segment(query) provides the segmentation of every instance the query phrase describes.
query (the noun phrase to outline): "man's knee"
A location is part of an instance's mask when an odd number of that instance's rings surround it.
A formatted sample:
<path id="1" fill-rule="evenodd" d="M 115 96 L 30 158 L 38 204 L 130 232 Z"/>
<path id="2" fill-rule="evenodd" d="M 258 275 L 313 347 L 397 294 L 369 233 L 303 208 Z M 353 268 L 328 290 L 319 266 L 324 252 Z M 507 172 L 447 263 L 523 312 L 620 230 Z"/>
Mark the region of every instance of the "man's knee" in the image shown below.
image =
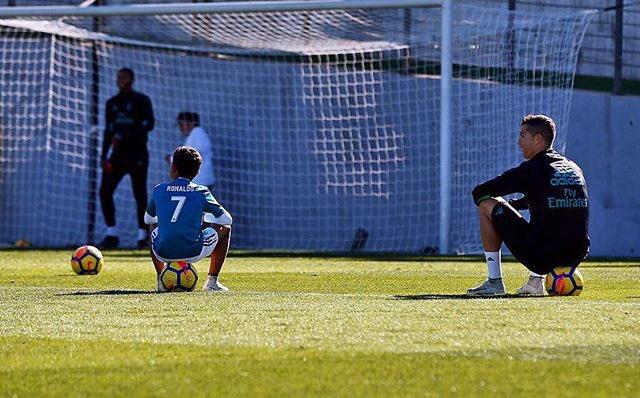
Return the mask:
<path id="1" fill-rule="evenodd" d="M 111 198 L 114 192 L 114 191 L 111 187 L 104 183 L 102 183 L 99 189 L 99 194 L 100 198 L 105 199 Z"/>
<path id="2" fill-rule="evenodd" d="M 135 200 L 139 203 L 144 203 L 144 204 L 146 208 L 147 195 L 147 191 L 146 182 L 144 185 L 137 183 L 136 184 L 132 184 L 132 188 Z"/>
<path id="3" fill-rule="evenodd" d="M 493 197 L 495 198 L 490 198 L 482 201 L 478 206 L 478 211 L 485 216 L 490 219 L 494 208 L 500 203 L 508 203 L 501 197 Z"/>
<path id="4" fill-rule="evenodd" d="M 103 173 L 99 189 L 100 195 L 113 195 L 119 183 L 119 176 L 113 173 L 114 172 L 108 173 Z"/>
<path id="5" fill-rule="evenodd" d="M 144 217 L 144 212 L 146 211 L 147 203 L 146 195 L 144 196 L 137 196 L 136 194 L 135 199 L 139 216 Z"/>

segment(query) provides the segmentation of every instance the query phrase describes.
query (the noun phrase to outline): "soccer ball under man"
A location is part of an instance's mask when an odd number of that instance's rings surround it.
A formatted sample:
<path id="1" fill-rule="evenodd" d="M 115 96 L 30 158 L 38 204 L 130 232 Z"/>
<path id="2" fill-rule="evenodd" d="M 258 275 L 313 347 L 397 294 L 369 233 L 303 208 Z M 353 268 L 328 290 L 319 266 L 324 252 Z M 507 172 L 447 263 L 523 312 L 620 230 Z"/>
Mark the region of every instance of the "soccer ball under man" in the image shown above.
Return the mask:
<path id="1" fill-rule="evenodd" d="M 161 282 L 167 292 L 192 291 L 195 289 L 198 278 L 196 270 L 191 264 L 184 261 L 177 261 L 175 262 L 171 262 L 166 264 L 160 275 Z"/>
<path id="2" fill-rule="evenodd" d="M 570 295 L 579 296 L 583 289 L 583 279 L 581 273 L 576 268 L 568 267 L 556 267 L 546 277 L 545 286 L 549 295 L 568 296 Z"/>
<path id="3" fill-rule="evenodd" d="M 82 246 L 76 249 L 71 259 L 71 266 L 74 272 L 79 275 L 95 275 L 99 273 L 103 266 L 103 255 L 96 247 L 90 246 Z"/>

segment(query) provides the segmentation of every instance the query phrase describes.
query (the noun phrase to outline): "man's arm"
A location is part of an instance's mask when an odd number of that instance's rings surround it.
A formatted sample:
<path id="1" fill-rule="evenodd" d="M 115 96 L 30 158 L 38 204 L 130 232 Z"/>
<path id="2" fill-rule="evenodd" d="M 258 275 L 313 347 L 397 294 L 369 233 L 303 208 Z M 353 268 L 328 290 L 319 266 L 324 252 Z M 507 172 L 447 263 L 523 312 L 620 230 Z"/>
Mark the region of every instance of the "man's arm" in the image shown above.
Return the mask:
<path id="1" fill-rule="evenodd" d="M 495 178 L 485 182 L 475 187 L 472 192 L 473 198 L 476 205 L 483 201 L 492 197 L 496 197 L 516 193 L 523 193 L 527 185 L 528 175 L 526 169 L 527 165 L 525 161 L 519 166 L 509 170 Z"/>
<path id="2" fill-rule="evenodd" d="M 107 160 L 107 156 L 110 146 L 111 148 L 114 133 L 113 132 L 113 115 L 111 111 L 111 107 L 110 100 L 108 100 L 105 106 L 105 127 L 103 137 L 101 157 L 102 162 L 105 162 Z"/>
<path id="3" fill-rule="evenodd" d="M 154 114 L 152 104 L 150 98 L 145 95 L 142 97 L 141 110 L 141 116 L 140 123 L 142 127 L 146 132 L 150 132 L 154 129 L 155 123 Z"/>

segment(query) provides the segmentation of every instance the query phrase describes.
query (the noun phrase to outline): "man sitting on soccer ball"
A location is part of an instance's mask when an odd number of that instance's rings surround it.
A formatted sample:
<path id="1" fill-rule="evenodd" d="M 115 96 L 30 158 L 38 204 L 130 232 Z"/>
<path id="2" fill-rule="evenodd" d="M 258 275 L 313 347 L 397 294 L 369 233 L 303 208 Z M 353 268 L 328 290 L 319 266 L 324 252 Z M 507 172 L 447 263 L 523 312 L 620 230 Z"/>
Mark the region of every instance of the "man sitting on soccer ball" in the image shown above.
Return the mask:
<path id="1" fill-rule="evenodd" d="M 200 154 L 194 148 L 181 146 L 174 151 L 170 172 L 171 182 L 159 184 L 155 187 L 145 213 L 145 223 L 150 224 L 151 236 L 150 252 L 158 277 L 158 291 L 165 291 L 159 276 L 165 263 L 176 261 L 196 262 L 211 255 L 208 277 L 202 290 L 213 292 L 222 292 L 230 290 L 221 284 L 218 277 L 228 252 L 232 220 L 231 216 L 216 200 L 207 187 L 192 183 L 191 180 L 198 174 L 202 161 Z"/>
<path id="2" fill-rule="evenodd" d="M 472 194 L 479 211 L 481 237 L 488 269 L 488 279 L 480 285 L 468 290 L 469 296 L 492 296 L 505 294 L 505 287 L 502 278 L 500 250 L 503 241 L 515 258 L 531 271 L 529 279 L 516 293 L 520 295 L 545 295 L 544 275 L 556 267 L 576 267 L 588 254 L 590 242 L 588 235 L 588 194 L 583 173 L 577 165 L 554 150 L 552 146 L 556 133 L 555 122 L 546 115 L 527 115 L 521 120 L 518 144 L 526 161 L 497 177 L 474 187 Z M 522 192 L 523 198 L 507 201 L 500 196 Z M 526 221 L 517 210 L 530 209 L 530 222 Z"/>

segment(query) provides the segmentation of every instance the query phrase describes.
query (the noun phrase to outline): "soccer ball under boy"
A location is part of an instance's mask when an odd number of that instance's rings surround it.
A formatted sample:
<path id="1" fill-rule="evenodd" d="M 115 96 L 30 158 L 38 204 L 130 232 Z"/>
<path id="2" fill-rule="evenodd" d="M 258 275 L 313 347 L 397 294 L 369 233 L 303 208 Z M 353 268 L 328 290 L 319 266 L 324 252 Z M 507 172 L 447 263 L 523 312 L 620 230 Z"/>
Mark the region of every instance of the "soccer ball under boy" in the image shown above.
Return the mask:
<path id="1" fill-rule="evenodd" d="M 76 249 L 71 259 L 71 266 L 74 272 L 79 275 L 95 275 L 99 273 L 103 266 L 103 255 L 96 247 L 90 246 L 82 246 Z"/>
<path id="2" fill-rule="evenodd" d="M 568 296 L 570 295 L 579 296 L 583 289 L 583 279 L 581 273 L 576 268 L 570 267 L 556 267 L 546 277 L 545 286 L 549 295 Z"/>
<path id="3" fill-rule="evenodd" d="M 176 262 L 171 262 L 166 264 L 160 275 L 161 282 L 167 292 L 180 291 L 192 291 L 195 289 L 198 277 L 196 270 L 191 264 L 184 261 L 178 261 Z"/>

